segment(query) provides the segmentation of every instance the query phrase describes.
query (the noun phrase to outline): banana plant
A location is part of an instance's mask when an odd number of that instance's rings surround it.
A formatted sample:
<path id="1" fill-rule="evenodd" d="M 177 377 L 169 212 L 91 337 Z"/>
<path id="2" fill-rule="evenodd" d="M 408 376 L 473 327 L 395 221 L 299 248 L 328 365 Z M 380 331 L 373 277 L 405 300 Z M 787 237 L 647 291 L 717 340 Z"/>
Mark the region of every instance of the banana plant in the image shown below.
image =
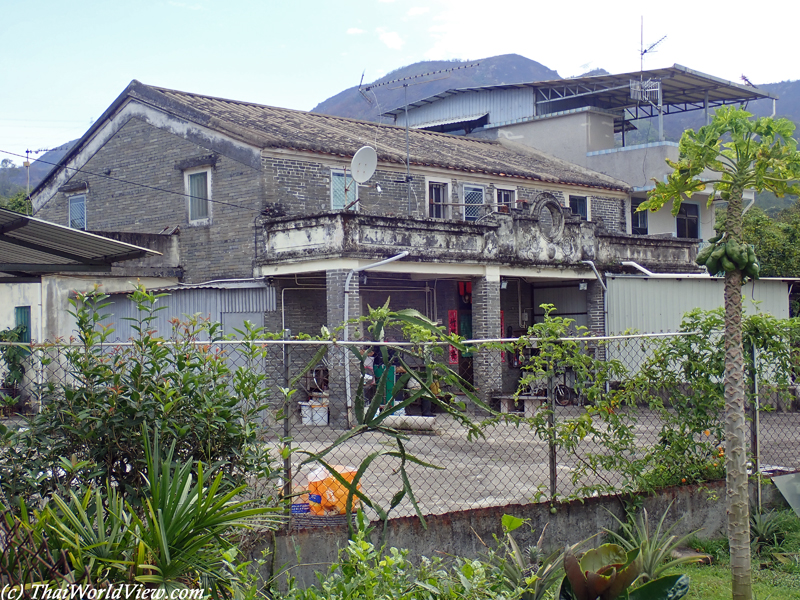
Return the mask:
<path id="1" fill-rule="evenodd" d="M 666 576 L 652 581 L 640 587 L 630 590 L 630 586 L 637 578 L 641 570 L 641 560 L 639 547 L 629 551 L 616 544 L 604 544 L 585 553 L 579 560 L 569 548 L 564 553 L 564 568 L 566 573 L 557 596 L 558 600 L 678 600 L 687 594 L 689 582 L 685 575 Z"/>

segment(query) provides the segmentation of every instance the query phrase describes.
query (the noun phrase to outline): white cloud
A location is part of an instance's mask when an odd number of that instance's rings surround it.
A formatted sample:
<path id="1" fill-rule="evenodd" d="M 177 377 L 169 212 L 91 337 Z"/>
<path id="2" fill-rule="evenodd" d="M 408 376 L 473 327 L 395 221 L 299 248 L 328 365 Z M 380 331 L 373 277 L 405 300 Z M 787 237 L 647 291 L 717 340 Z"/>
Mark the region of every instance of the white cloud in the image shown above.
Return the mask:
<path id="1" fill-rule="evenodd" d="M 350 28 L 345 32 L 349 35 L 356 35 L 364 33 L 364 30 L 357 28 Z"/>
<path id="2" fill-rule="evenodd" d="M 390 32 L 383 28 L 377 28 L 376 31 L 381 42 L 391 49 L 400 50 L 405 42 L 397 32 Z"/>
<path id="3" fill-rule="evenodd" d="M 429 7 L 411 7 L 407 13 L 408 16 L 417 16 L 425 14 L 431 11 Z"/>

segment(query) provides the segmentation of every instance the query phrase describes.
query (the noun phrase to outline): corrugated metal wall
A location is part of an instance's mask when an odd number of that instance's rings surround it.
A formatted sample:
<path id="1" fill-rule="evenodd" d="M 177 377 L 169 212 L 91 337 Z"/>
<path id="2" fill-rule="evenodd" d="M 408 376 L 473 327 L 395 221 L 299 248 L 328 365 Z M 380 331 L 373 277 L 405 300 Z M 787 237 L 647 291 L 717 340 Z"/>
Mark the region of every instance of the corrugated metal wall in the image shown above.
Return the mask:
<path id="1" fill-rule="evenodd" d="M 439 101 L 409 110 L 409 117 L 410 127 L 418 127 L 437 122 L 475 116 L 489 112 L 489 124 L 512 121 L 525 118 L 529 118 L 534 115 L 534 90 L 530 88 L 515 88 L 506 90 L 482 91 L 470 92 L 448 97 Z M 398 126 L 404 126 L 405 115 L 401 113 L 397 118 Z"/>
<path id="2" fill-rule="evenodd" d="M 228 289 L 212 288 L 184 289 L 171 291 L 170 295 L 159 299 L 155 306 L 168 308 L 155 312 L 157 318 L 152 325 L 162 336 L 169 337 L 172 327 L 169 321 L 173 318 L 185 319 L 185 315 L 199 314 L 214 321 L 236 323 L 241 319 L 229 318 L 236 314 L 246 314 L 251 321 L 261 314 L 261 320 L 255 324 L 263 326 L 263 313 L 275 311 L 277 307 L 275 289 L 270 286 Z M 103 311 L 112 315 L 103 324 L 113 323 L 115 331 L 110 340 L 125 341 L 134 335 L 133 327 L 136 323 L 127 319 L 138 319 L 140 315 L 134 302 L 129 299 L 126 294 L 112 294 L 108 300 L 113 303 Z"/>
<path id="3" fill-rule="evenodd" d="M 607 276 L 607 287 L 608 333 L 613 335 L 629 329 L 644 333 L 673 332 L 678 331 L 684 313 L 695 308 L 710 310 L 724 305 L 723 290 L 724 282 L 721 278 L 709 279 L 672 279 L 637 277 L 619 277 Z M 761 279 L 754 284 L 750 283 L 743 287 L 746 312 L 756 312 L 753 300 L 760 302 L 757 309 L 779 318 L 789 318 L 788 282 Z"/>

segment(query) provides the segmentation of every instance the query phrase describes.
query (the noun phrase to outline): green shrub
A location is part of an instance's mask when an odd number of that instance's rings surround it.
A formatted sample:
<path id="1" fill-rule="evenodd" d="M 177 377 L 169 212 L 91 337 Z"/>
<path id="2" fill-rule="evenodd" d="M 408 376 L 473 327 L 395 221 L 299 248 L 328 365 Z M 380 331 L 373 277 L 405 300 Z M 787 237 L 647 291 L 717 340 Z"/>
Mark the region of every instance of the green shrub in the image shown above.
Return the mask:
<path id="1" fill-rule="evenodd" d="M 0 430 L 3 448 L 0 457 L 0 486 L 8 504 L 40 502 L 57 492 L 66 497 L 75 485 L 98 488 L 108 482 L 131 504 L 138 505 L 139 483 L 145 463 L 146 442 L 141 433 L 143 424 L 157 431 L 168 448 L 174 443 L 176 460 L 201 462 L 208 466 L 225 463 L 226 484 L 237 485 L 246 476 L 261 475 L 269 479 L 276 475 L 272 468 L 274 458 L 264 454 L 255 422 L 267 399 L 266 377 L 228 370 L 226 353 L 211 344 L 221 338 L 220 325 L 192 317 L 185 321 L 174 320 L 171 339 L 159 338 L 152 328 L 162 297 L 139 288 L 130 296 L 138 304 L 139 314 L 133 325 L 136 334 L 129 344 L 114 346 L 106 343 L 114 329 L 103 324 L 107 296 L 94 290 L 70 300 L 77 327 L 76 343 L 49 349 L 55 357 L 68 372 L 67 380 L 58 385 L 50 384 L 47 394 L 49 400 L 23 431 Z M 264 350 L 249 342 L 262 336 L 261 330 L 247 328 L 245 343 L 238 348 L 248 360 L 257 360 Z"/>

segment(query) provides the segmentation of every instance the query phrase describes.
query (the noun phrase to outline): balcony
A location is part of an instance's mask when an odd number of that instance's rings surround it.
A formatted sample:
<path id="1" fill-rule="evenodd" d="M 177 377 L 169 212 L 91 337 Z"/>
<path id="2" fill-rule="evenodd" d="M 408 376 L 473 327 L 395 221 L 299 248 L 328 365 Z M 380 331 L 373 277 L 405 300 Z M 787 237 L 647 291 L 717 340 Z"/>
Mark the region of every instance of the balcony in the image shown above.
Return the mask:
<path id="1" fill-rule="evenodd" d="M 622 260 L 633 260 L 654 269 L 669 270 L 696 270 L 693 261 L 696 251 L 696 242 L 653 236 L 635 236 L 609 232 L 596 223 L 582 221 L 565 209 L 552 204 L 541 210 L 513 209 L 510 214 L 490 213 L 475 222 L 446 221 L 421 218 L 392 217 L 342 212 L 272 219 L 264 223 L 262 245 L 258 260 L 259 266 L 289 264 L 338 258 L 381 259 L 405 250 L 413 261 L 445 264 L 464 263 L 519 267 L 584 267 L 580 261 L 591 260 L 604 267 L 618 266 Z"/>

